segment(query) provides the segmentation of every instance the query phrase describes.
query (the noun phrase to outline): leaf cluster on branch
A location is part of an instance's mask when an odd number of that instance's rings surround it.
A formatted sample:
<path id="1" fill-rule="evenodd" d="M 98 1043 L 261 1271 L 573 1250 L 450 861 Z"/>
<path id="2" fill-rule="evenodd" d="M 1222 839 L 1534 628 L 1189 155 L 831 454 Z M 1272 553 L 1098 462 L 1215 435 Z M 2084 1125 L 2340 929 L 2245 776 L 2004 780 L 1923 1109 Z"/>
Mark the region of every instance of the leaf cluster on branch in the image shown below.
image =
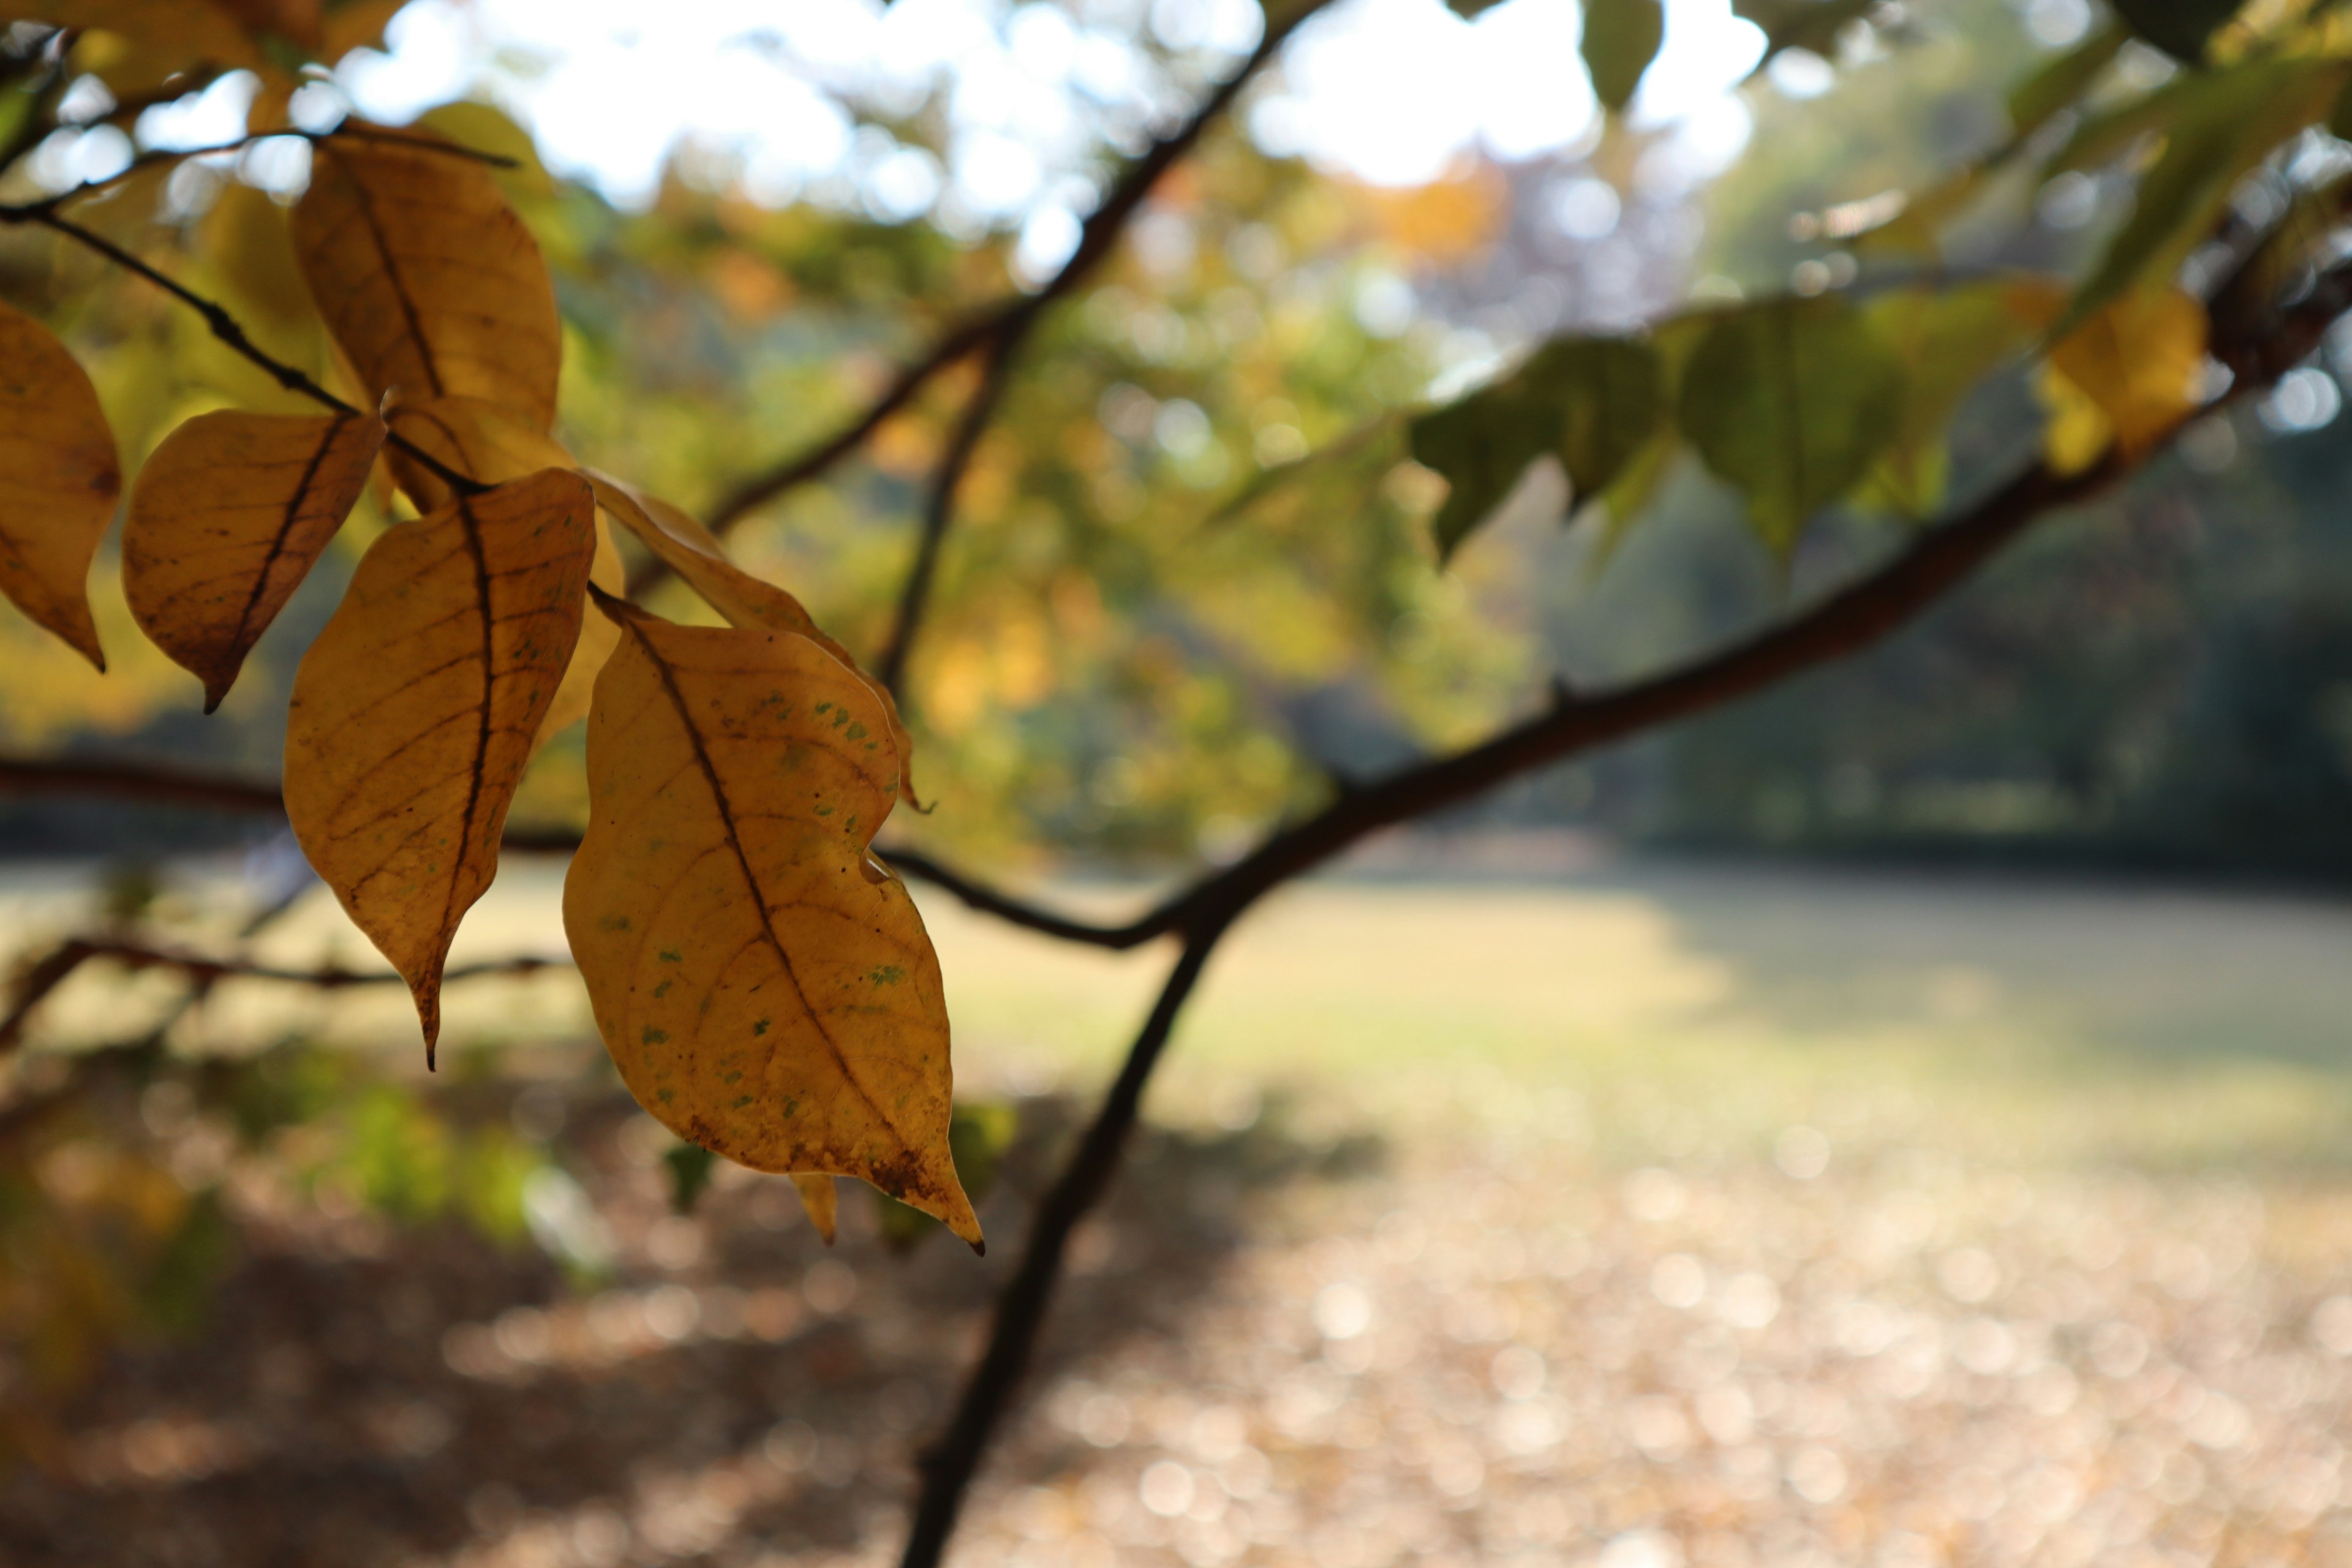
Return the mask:
<path id="1" fill-rule="evenodd" d="M 901 696 L 967 481 L 1047 316 L 1114 250 L 1156 185 L 1318 5 L 1281 7 L 1249 58 L 1112 181 L 1066 264 L 1040 287 L 953 321 L 828 437 L 726 492 L 709 521 L 573 458 L 558 435 L 563 326 L 541 247 L 479 154 L 428 131 L 356 124 L 309 135 L 313 170 L 286 232 L 338 363 L 324 381 L 264 350 L 231 311 L 76 215 L 99 186 L 0 207 L 0 224 L 40 227 L 161 289 L 313 412 L 219 409 L 184 422 L 148 456 L 123 504 L 122 585 L 137 625 L 219 705 L 251 651 L 372 487 L 410 512 L 374 539 L 295 678 L 280 785 L 78 763 L 0 760 L 0 784 L 284 811 L 307 857 L 414 994 L 430 1059 L 453 937 L 494 876 L 524 769 L 554 734 L 585 719 L 588 816 L 565 882 L 563 921 L 604 1043 L 639 1104 L 688 1142 L 759 1170 L 789 1173 L 828 1230 L 835 1175 L 856 1176 L 980 1244 L 952 1152 L 949 1032 L 939 965 L 900 872 L 1036 931 L 1109 948 L 1176 938 L 1176 962 L 1101 1110 L 1042 1204 L 965 1398 L 927 1462 L 908 1562 L 936 1562 L 966 1486 L 1025 1368 L 1070 1237 L 1112 1177 L 1147 1084 L 1215 946 L 1261 896 L 1383 828 L 1429 816 L 1543 765 L 1741 699 L 1889 636 L 2033 524 L 2131 474 L 2193 419 L 2276 383 L 2352 300 L 2336 235 L 2352 192 L 2340 163 L 2294 156 L 2338 123 L 2352 63 L 2330 18 L 2136 5 L 2022 84 L 2002 144 L 1926 191 L 1798 218 L 1871 266 L 1852 281 L 1694 305 L 1628 331 L 1564 334 L 1443 405 L 1392 409 L 1416 461 L 1446 482 L 1431 528 L 1442 568 L 1545 461 L 1613 542 L 1654 511 L 1665 477 L 1687 455 L 1738 494 L 1756 538 L 1784 564 L 1825 509 L 1870 507 L 1928 523 L 1878 565 L 1743 639 L 1606 690 L 1572 690 L 1482 740 L 1355 781 L 1130 922 L 1105 925 L 1013 896 L 912 850 L 886 864 L 872 847 L 897 804 L 919 805 Z M 92 381 L 49 324 L 0 304 L 0 589 L 29 619 L 102 667 L 87 578 L 124 491 L 114 437 Z M 978 367 L 931 465 L 911 560 L 871 674 L 788 592 L 729 556 L 726 526 L 829 470 L 962 365 Z M 63 2 L 17 9 L 55 30 L 19 61 L 37 99 L 87 51 L 120 104 L 238 68 L 259 76 L 254 133 L 282 130 L 289 56 L 318 58 L 384 7 Z M 1946 265 L 1941 238 L 2012 167 L 2138 171 L 2137 206 L 2082 279 Z M 1949 500 L 1948 431 L 1969 394 L 2002 372 L 2030 373 L 2048 414 L 2036 453 L 2002 482 Z M 1582 48 L 1612 114 L 1632 104 L 1664 38 L 1656 0 L 1593 0 Z M 358 980 L 91 939 L 35 966 L 0 1034 L 10 1044 L 33 1003 L 89 961 L 333 985 Z M 1742 3 L 1773 54 L 1825 49 L 1874 7 L 1837 0 Z M 1217 512 L 1227 527 L 1330 455 L 1272 463 Z M 658 576 L 682 582 L 720 625 L 680 625 L 631 601 Z M 2118 77 L 2129 30 L 2182 62 L 2152 86 Z M 2247 222 L 2233 202 L 2253 183 L 2285 192 L 2271 221 Z"/>

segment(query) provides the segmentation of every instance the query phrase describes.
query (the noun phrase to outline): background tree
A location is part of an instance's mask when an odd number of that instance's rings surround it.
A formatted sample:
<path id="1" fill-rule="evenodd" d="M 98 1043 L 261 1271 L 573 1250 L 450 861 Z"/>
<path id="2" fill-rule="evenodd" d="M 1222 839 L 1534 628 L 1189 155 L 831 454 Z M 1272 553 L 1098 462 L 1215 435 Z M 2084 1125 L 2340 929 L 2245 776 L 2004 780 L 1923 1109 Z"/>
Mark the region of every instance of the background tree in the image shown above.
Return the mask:
<path id="1" fill-rule="evenodd" d="M 287 815 L 308 858 L 415 994 L 430 1055 L 451 936 L 508 848 L 575 849 L 565 922 L 602 1033 L 632 1094 L 684 1141 L 682 1194 L 715 1153 L 793 1176 L 823 1226 L 848 1174 L 980 1241 L 964 1186 L 989 1143 L 950 1104 L 943 996 L 904 875 L 1036 931 L 1103 947 L 1174 946 L 1160 997 L 1035 1215 L 960 1405 L 927 1450 L 907 1561 L 934 1562 L 1034 1349 L 1073 1233 L 1110 1184 L 1150 1077 L 1210 954 L 1260 897 L 1382 829 L 1459 807 L 1536 771 L 1760 693 L 1886 637 L 2044 519 L 2081 507 L 2303 367 L 2352 296 L 2334 244 L 2352 160 L 2329 131 L 2352 67 L 2325 11 L 2126 13 L 2028 66 L 1999 125 L 1933 126 L 1936 161 L 1871 155 L 1840 118 L 1937 111 L 1891 73 L 1801 110 L 1716 219 L 1758 277 L 1713 273 L 1691 302 L 1634 301 L 1485 365 L 1391 320 L 1392 254 L 1470 255 L 1501 204 L 1474 178 L 1414 200 L 1356 198 L 1221 127 L 1318 4 L 1271 6 L 1249 52 L 1147 51 L 1192 106 L 1132 126 L 1065 255 L 1040 268 L 1010 243 L 672 185 L 640 216 L 549 178 L 510 123 L 474 104 L 393 128 L 354 120 L 316 71 L 378 37 L 393 6 L 19 5 L 5 36 L 5 225 L 0 588 L 58 644 L 26 658 L 120 663 L 103 686 L 73 687 L 47 662 L 9 689 L 134 722 L 199 679 L 234 772 L 24 755 L 0 766 L 14 787 Z M 1567 679 L 1507 625 L 1509 530 L 1565 516 L 1600 561 L 1706 509 L 1745 523 L 1739 595 L 1689 617 L 1706 638 L 1598 686 Z M 162 943 L 129 923 L 29 957 L 0 1038 L 18 1058 L 15 1122 L 68 1114 L 118 1070 L 153 1072 L 165 1034 L 38 1071 L 21 1047 L 37 1007 L 85 963 L 175 970 L 191 1003 L 228 975 L 352 985 L 374 975 L 274 972 L 223 940 Z M 1201 849 L 1210 864 L 1134 920 L 1101 923 L 997 890 L 945 861 L 1042 842 L 1129 857 Z M 1898 8 L 1806 0 L 1744 9 L 1771 65 L 1929 50 Z M 1631 103 L 1663 37 L 1653 0 L 1594 0 L 1583 30 L 1591 82 L 1613 113 Z M 235 81 L 247 89 L 247 135 L 196 150 L 131 140 L 144 115 Z M 1717 822 L 1778 795 L 1737 770 L 1820 772 L 1722 730 L 1695 743 Z M 2108 184 L 2133 195 L 2089 234 L 2026 221 L 2022 208 Z M 202 1215 L 178 1206 L 146 1227 L 134 1267 L 162 1273 L 201 1240 Z M 275 705 L 236 696 L 247 656 L 277 683 L 296 656 L 279 784 L 256 782 L 281 731 Z M 1586 178 L 1635 186 L 1645 139 L 1613 118 Z M 2318 632 L 2236 656 L 2254 670 L 2332 658 Z M 457 1187 L 495 1194 L 512 1161 L 491 1145 L 468 1150 Z M 85 585 L 119 509 L 121 600 Z M 714 378 L 680 351 L 759 328 Z M 938 805 L 925 821 L 868 855 L 893 802 Z M 867 127 L 918 148 L 937 127 L 868 108 Z M 2081 743 L 2067 787 L 2097 796 L 2101 747 Z M 2210 756 L 2187 794 L 2252 787 Z M 1665 563 L 1720 572 L 1713 544 Z"/>

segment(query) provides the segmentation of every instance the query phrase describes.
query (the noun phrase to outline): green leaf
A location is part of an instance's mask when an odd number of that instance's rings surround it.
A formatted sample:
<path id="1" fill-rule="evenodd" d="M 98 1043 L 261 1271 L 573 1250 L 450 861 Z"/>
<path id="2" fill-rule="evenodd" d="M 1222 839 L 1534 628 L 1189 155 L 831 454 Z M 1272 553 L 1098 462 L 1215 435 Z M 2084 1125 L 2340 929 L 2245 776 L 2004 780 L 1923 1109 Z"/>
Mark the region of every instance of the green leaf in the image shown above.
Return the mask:
<path id="1" fill-rule="evenodd" d="M 1748 502 L 1751 524 L 1769 547 L 1785 559 L 1811 514 L 1857 484 L 1900 428 L 1905 388 L 1902 366 L 1871 323 L 1840 298 L 1768 300 L 1723 317 L 1707 329 L 1685 371 L 1680 401 L 1681 427 L 1711 470 L 1740 489 Z"/>
<path id="2" fill-rule="evenodd" d="M 1638 339 L 1569 338 L 1549 342 L 1510 377 L 1449 407 L 1420 417 L 1410 429 L 1412 457 L 1446 478 L 1453 488 L 1432 526 L 1444 560 L 1495 510 L 1535 459 L 1548 454 L 1559 456 L 1579 500 L 1601 494 L 1655 434 L 1665 409 L 1664 368 L 1654 349 Z"/>
<path id="3" fill-rule="evenodd" d="M 1611 112 L 1622 112 L 1634 95 L 1643 76 L 1657 54 L 1663 39 L 1664 16 L 1660 0 L 1586 0 L 1580 47 L 1597 98 Z"/>
<path id="4" fill-rule="evenodd" d="M 2011 93 L 2008 105 L 2014 135 L 2025 138 L 2077 101 L 2117 54 L 2130 35 L 2124 27 L 2112 24 L 2091 34 L 2082 44 L 2045 63 L 2018 84 Z"/>
<path id="5" fill-rule="evenodd" d="M 2240 0 L 2114 0 L 2114 8 L 2138 37 L 2188 64 L 2201 63 L 2209 37 L 2240 10 Z"/>
<path id="6" fill-rule="evenodd" d="M 2163 279 L 2212 230 L 2238 182 L 2281 142 L 2327 114 L 2346 83 L 2347 67 L 2335 62 L 2293 59 L 2261 61 L 2189 78 L 2179 93 L 2166 95 L 2165 150 L 2139 182 L 2133 215 L 2116 237 L 2059 327 L 2062 332 L 2146 279 Z"/>
<path id="7" fill-rule="evenodd" d="M 1884 295 L 1865 307 L 1864 315 L 1894 353 L 1905 371 L 1906 391 L 1898 426 L 1870 479 L 1870 495 L 1906 517 L 1925 518 L 1940 503 L 1947 472 L 1945 429 L 1969 393 L 1995 368 L 2032 343 L 2063 305 L 2063 292 L 2043 279 L 2021 279 L 1981 282 L 1946 291 L 1907 290 Z"/>
<path id="8" fill-rule="evenodd" d="M 1558 421 L 1554 447 L 1580 499 L 1604 490 L 1657 431 L 1664 407 L 1664 367 L 1655 348 L 1635 338 L 1558 339 L 1540 349 L 1514 378 L 1519 395 L 1552 411 Z"/>
<path id="9" fill-rule="evenodd" d="M 1549 449 L 1553 425 L 1542 409 L 1515 396 L 1507 383 L 1415 419 L 1409 432 L 1412 458 L 1445 478 L 1451 489 L 1431 525 L 1442 565 L 1474 531 L 1492 514 L 1532 462 Z"/>
<path id="10" fill-rule="evenodd" d="M 663 1160 L 670 1179 L 672 1208 L 678 1215 L 690 1215 L 712 1179 L 718 1158 L 712 1152 L 698 1144 L 681 1142 L 664 1152 Z"/>

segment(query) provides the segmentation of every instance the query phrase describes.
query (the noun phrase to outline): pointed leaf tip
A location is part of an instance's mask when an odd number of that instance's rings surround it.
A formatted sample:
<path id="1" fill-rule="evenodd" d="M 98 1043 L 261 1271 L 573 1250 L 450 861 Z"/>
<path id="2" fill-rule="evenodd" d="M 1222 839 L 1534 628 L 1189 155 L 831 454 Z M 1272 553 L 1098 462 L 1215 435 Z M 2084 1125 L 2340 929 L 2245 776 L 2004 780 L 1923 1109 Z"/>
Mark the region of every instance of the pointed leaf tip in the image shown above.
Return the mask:
<path id="1" fill-rule="evenodd" d="M 578 639 L 594 540 L 593 496 L 578 475 L 556 468 L 467 498 L 388 530 L 362 558 L 342 603 L 305 657 L 296 677 L 286 745 L 285 794 L 289 818 L 307 857 L 362 930 L 409 983 L 429 1048 L 438 1035 L 440 975 L 459 920 L 494 878 L 501 833 L 537 729 Z"/>
<path id="2" fill-rule="evenodd" d="M 0 590 L 27 616 L 79 652 L 101 673 L 107 665 L 86 595 L 89 569 L 120 494 L 121 476 L 114 439 L 89 378 L 62 342 L 40 322 L 0 302 Z"/>
<path id="3" fill-rule="evenodd" d="M 813 1226 L 828 1247 L 835 1244 L 837 1234 L 838 1198 L 835 1178 L 829 1174 L 797 1173 L 788 1176 Z"/>
<path id="4" fill-rule="evenodd" d="M 185 421 L 154 450 L 138 478 L 125 518 L 122 553 L 125 594 L 134 617 L 155 645 L 205 683 L 206 714 L 217 710 L 251 649 L 299 585 L 362 494 L 383 437 L 383 422 L 372 416 L 295 416 L 219 411 Z"/>

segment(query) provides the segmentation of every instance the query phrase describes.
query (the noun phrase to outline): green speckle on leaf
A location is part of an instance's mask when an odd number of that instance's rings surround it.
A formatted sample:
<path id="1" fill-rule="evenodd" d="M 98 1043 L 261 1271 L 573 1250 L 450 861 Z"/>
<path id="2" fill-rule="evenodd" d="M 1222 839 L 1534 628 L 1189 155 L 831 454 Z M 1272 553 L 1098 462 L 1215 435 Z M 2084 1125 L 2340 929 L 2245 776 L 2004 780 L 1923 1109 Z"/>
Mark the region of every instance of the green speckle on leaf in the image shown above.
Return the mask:
<path id="1" fill-rule="evenodd" d="M 770 1026 L 771 1020 L 764 1017 L 756 1021 L 753 1029 L 754 1037 L 763 1036 Z"/>
<path id="2" fill-rule="evenodd" d="M 666 1031 L 649 1026 L 644 1029 L 641 1038 L 644 1045 L 658 1045 L 667 1043 L 668 1037 Z"/>
<path id="3" fill-rule="evenodd" d="M 894 985 L 904 980 L 906 972 L 903 967 L 894 964 L 880 966 L 869 972 L 868 978 L 873 984 L 879 985 Z"/>
<path id="4" fill-rule="evenodd" d="M 682 963 L 682 955 L 679 950 L 662 950 L 658 954 L 659 962 L 674 963 Z"/>
<path id="5" fill-rule="evenodd" d="M 866 739 L 867 732 L 862 724 L 852 722 L 845 732 L 847 738 L 854 741 Z"/>

